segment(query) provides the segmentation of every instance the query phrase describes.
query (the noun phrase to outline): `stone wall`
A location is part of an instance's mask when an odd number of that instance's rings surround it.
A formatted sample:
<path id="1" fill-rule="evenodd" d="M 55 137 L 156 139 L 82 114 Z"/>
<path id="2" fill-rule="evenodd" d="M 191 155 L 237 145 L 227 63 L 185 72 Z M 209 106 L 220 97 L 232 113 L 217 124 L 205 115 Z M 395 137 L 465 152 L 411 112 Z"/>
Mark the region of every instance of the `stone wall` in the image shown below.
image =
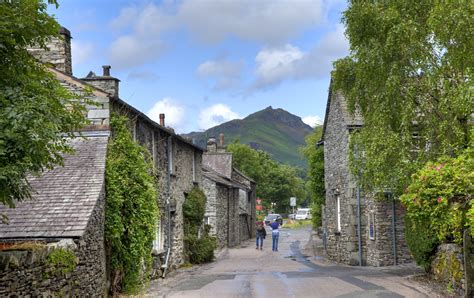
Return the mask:
<path id="1" fill-rule="evenodd" d="M 0 251 L 0 296 L 17 297 L 33 296 L 54 297 L 64 297 L 65 295 L 89 297 L 106 296 L 106 276 L 104 242 L 104 190 L 92 214 L 86 231 L 81 239 L 65 239 L 59 242 L 51 243 L 42 248 L 38 246 L 34 249 Z M 75 254 L 77 264 L 74 270 L 63 273 L 54 269 L 47 257 L 58 248 L 68 249 Z"/>
<path id="2" fill-rule="evenodd" d="M 71 36 L 70 31 L 64 28 L 61 28 L 60 33 L 61 38 L 52 38 L 47 44 L 48 51 L 40 48 L 33 47 L 28 50 L 33 56 L 44 63 L 53 64 L 56 69 L 61 71 L 69 75 L 72 75 L 72 68 L 71 45 Z"/>
<path id="3" fill-rule="evenodd" d="M 327 236 L 327 254 L 329 259 L 337 262 L 356 265 L 358 262 L 358 244 L 356 234 L 357 228 L 356 185 L 351 179 L 349 171 L 349 131 L 344 121 L 343 110 L 342 112 L 339 99 L 337 96 L 333 96 L 326 122 L 324 145 L 326 201 L 325 207 Z M 337 231 L 337 197 L 339 197 L 340 203 L 340 222 L 341 230 Z"/>
<path id="4" fill-rule="evenodd" d="M 231 201 L 230 197 L 232 194 L 232 189 L 227 187 L 223 185 L 217 184 L 217 193 L 216 216 L 216 220 L 217 232 L 216 236 L 218 240 L 219 247 L 224 247 L 228 245 L 229 213 L 229 209 L 228 211 L 230 201 Z"/>
<path id="5" fill-rule="evenodd" d="M 393 238 L 392 209 L 392 201 L 377 201 L 374 199 L 370 199 L 368 194 L 366 197 L 366 204 L 367 208 L 364 211 L 363 216 L 367 220 L 371 213 L 375 219 L 375 239 L 369 239 L 369 233 L 363 234 L 366 239 L 367 245 L 367 264 L 373 266 L 384 266 L 397 264 L 412 262 L 413 261 L 405 240 L 404 229 L 404 217 L 405 211 L 403 207 L 399 202 L 395 203 L 395 239 Z M 396 244 L 396 261 L 393 252 L 393 243 L 394 239 Z"/>
<path id="6" fill-rule="evenodd" d="M 168 267 L 174 269 L 185 262 L 184 247 L 184 236 L 182 206 L 184 202 L 186 195 L 195 185 L 202 188 L 202 152 L 190 144 L 174 134 L 170 129 L 163 129 L 156 124 L 151 123 L 148 119 L 139 114 L 134 110 L 118 101 L 113 101 L 112 110 L 127 116 L 133 123 L 131 129 L 135 139 L 146 147 L 152 156 L 156 171 L 158 183 L 158 205 L 160 209 L 161 223 L 163 226 L 163 232 L 164 246 L 165 250 L 171 246 L 171 252 Z M 170 173 L 169 160 L 169 153 L 170 149 L 172 153 L 172 168 Z M 168 224 L 171 224 L 171 244 L 169 243 Z M 169 197 L 170 217 L 167 212 L 167 203 Z M 194 167 L 195 174 L 193 178 L 193 169 Z"/>
<path id="7" fill-rule="evenodd" d="M 434 279 L 444 285 L 448 289 L 452 291 L 460 296 L 464 296 L 465 290 L 465 277 L 463 272 L 465 272 L 464 267 L 463 256 L 461 247 L 455 244 L 443 244 L 438 247 L 436 255 L 431 267 Z"/>
<path id="8" fill-rule="evenodd" d="M 218 192 L 217 187 L 217 183 L 206 177 L 204 177 L 203 180 L 203 184 L 202 184 L 204 192 L 206 196 L 205 218 L 209 218 L 207 223 L 211 226 L 210 233 L 213 236 L 217 236 L 217 194 Z"/>

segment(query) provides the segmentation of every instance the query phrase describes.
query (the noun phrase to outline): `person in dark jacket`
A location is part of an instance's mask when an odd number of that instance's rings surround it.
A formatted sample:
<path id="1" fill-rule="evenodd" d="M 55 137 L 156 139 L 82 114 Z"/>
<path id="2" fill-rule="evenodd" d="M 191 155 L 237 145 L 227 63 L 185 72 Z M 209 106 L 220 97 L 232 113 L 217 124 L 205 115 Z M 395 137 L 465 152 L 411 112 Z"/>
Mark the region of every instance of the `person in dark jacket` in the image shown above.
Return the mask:
<path id="1" fill-rule="evenodd" d="M 263 249 L 263 239 L 265 239 L 266 235 L 266 230 L 264 226 L 263 222 L 259 221 L 257 222 L 256 231 L 256 249 L 264 250 Z"/>

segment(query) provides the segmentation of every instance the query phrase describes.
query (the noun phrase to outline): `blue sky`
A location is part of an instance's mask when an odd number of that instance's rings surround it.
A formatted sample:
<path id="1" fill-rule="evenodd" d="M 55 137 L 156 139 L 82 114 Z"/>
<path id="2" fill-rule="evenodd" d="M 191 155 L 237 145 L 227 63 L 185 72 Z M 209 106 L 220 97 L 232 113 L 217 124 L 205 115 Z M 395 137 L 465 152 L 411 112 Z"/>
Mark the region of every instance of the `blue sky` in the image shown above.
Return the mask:
<path id="1" fill-rule="evenodd" d="M 76 77 L 85 77 L 90 70 L 101 75 L 103 65 L 112 65 L 111 74 L 120 79 L 120 97 L 158 122 L 159 113 L 166 113 L 166 125 L 173 127 L 179 133 L 202 130 L 236 118 L 243 118 L 252 113 L 267 107 L 282 108 L 300 117 L 310 125 L 322 121 L 324 115 L 332 61 L 348 54 L 348 44 L 340 21 L 341 13 L 346 7 L 345 1 L 335 0 L 239 0 L 127 1 L 65 1 L 60 1 L 60 8 L 49 7 L 49 12 L 55 15 L 59 23 L 70 30 L 72 37 L 73 72 Z"/>

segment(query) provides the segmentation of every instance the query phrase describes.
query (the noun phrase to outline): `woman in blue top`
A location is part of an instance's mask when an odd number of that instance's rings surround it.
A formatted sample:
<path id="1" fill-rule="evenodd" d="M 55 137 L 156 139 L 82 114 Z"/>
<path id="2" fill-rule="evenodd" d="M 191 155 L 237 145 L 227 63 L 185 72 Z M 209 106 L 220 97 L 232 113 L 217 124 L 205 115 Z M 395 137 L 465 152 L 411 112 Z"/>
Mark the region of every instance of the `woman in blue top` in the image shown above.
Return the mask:
<path id="1" fill-rule="evenodd" d="M 272 230 L 272 251 L 278 251 L 278 247 L 279 231 L 279 224 L 276 220 L 272 222 L 270 226 L 271 226 Z"/>

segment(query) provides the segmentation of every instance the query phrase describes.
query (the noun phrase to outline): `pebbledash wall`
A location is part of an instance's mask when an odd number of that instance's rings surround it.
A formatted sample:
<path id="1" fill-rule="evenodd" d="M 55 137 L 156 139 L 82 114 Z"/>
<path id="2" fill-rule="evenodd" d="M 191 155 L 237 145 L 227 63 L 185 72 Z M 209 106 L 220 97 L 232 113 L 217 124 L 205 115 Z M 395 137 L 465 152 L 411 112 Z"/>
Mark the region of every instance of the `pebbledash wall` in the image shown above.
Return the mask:
<path id="1" fill-rule="evenodd" d="M 324 146 L 326 199 L 325 204 L 323 226 L 326 237 L 326 253 L 331 260 L 342 263 L 353 265 L 359 265 L 357 197 L 358 190 L 357 181 L 350 171 L 349 166 L 349 144 L 352 131 L 363 124 L 360 116 L 349 114 L 346 101 L 341 94 L 335 92 L 330 88 L 322 139 Z M 362 265 L 381 266 L 391 265 L 400 263 L 411 262 L 412 258 L 405 242 L 404 229 L 404 209 L 398 202 L 392 206 L 392 201 L 379 201 L 374 199 L 372 194 L 367 194 L 360 190 L 361 234 L 361 243 Z M 372 224 L 372 230 L 368 226 Z"/>

